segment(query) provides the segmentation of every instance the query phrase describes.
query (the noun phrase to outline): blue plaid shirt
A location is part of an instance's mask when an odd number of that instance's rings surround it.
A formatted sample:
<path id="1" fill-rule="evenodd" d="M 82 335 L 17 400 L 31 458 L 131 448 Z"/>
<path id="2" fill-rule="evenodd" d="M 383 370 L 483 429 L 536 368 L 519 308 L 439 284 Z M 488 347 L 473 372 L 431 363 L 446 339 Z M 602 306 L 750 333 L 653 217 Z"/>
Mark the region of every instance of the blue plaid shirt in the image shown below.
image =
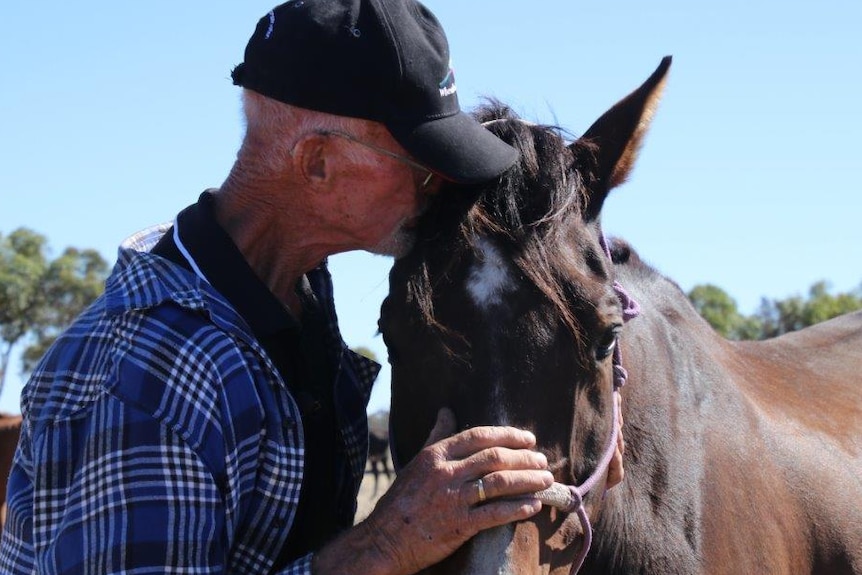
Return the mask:
<path id="1" fill-rule="evenodd" d="M 22 395 L 24 423 L 9 482 L 7 523 L 0 544 L 0 571 L 4 574 L 257 574 L 270 573 L 292 526 L 303 476 L 303 435 L 298 408 L 273 365 L 238 313 L 206 282 L 182 268 L 148 252 L 168 227 L 162 226 L 136 234 L 121 247 L 117 264 L 106 284 L 106 292 L 60 337 L 35 370 Z M 366 406 L 378 365 L 347 350 L 337 330 L 330 275 L 323 266 L 307 275 L 330 320 L 331 343 L 340 353 L 335 398 L 340 431 L 352 476 L 353 510 L 367 455 Z M 310 573 L 311 554 L 278 571 L 285 574 Z"/>

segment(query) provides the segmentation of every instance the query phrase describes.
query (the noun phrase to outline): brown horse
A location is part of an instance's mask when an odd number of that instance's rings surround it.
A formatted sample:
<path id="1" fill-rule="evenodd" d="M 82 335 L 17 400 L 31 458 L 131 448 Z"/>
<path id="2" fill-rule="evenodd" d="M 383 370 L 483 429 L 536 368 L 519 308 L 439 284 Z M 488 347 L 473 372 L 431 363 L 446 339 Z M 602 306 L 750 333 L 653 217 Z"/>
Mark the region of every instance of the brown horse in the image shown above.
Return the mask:
<path id="1" fill-rule="evenodd" d="M 568 145 L 558 129 L 527 124 L 498 104 L 478 113 L 489 129 L 519 149 L 521 161 L 497 182 L 477 188 L 445 189 L 420 222 L 415 249 L 394 264 L 380 322 L 392 363 L 392 448 L 396 460 L 406 462 L 420 450 L 440 406 L 453 407 L 460 427 L 505 423 L 533 430 L 560 484 L 576 487 L 598 477 L 598 484 L 578 504 L 544 510 L 532 520 L 482 532 L 429 573 L 484 575 L 568 574 L 575 567 L 592 523 L 595 534 L 582 573 L 862 575 L 862 313 L 853 314 L 766 342 L 733 342 L 722 339 L 698 315 L 678 286 L 643 263 L 631 248 L 619 241 L 608 251 L 600 226 L 601 208 L 610 190 L 628 177 L 661 92 L 670 62 L 666 58 L 646 83 L 603 115 L 582 137 Z M 614 382 L 624 367 L 629 373 L 623 393 L 626 480 L 604 495 L 602 463 L 614 428 Z M 630 298 L 640 303 L 640 316 L 622 326 L 635 309 Z"/>

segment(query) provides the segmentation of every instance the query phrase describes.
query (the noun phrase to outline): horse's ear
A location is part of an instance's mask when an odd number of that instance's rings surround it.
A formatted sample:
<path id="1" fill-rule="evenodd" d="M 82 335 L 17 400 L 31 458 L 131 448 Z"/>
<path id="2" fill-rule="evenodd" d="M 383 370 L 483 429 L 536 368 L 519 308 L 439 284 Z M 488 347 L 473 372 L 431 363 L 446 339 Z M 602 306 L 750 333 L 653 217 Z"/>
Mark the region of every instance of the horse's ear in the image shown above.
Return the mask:
<path id="1" fill-rule="evenodd" d="M 631 173 L 641 144 L 655 112 L 663 90 L 672 58 L 666 55 L 651 76 L 636 90 L 615 105 L 598 119 L 578 141 L 571 145 L 581 167 L 592 173 L 592 181 L 589 192 L 589 204 L 586 214 L 588 220 L 597 218 L 609 191 L 624 182 Z"/>

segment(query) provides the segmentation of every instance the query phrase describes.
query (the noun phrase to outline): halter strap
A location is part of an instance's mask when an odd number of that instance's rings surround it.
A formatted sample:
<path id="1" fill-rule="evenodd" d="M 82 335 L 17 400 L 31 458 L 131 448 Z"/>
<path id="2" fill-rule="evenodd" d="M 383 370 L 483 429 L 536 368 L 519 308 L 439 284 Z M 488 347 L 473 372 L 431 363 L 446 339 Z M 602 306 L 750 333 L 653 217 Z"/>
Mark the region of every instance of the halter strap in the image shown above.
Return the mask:
<path id="1" fill-rule="evenodd" d="M 592 527 L 584 505 L 584 498 L 606 474 L 609 465 L 615 451 L 618 435 L 618 423 L 621 415 L 617 406 L 616 396 L 625 384 L 628 374 L 623 366 L 619 343 L 618 340 L 613 353 L 613 424 L 610 436 L 598 465 L 591 475 L 581 484 L 577 486 L 555 483 L 552 487 L 536 494 L 543 503 L 560 508 L 565 513 L 576 513 L 582 525 L 584 540 L 570 571 L 570 575 L 574 575 L 580 570 L 592 544 Z M 619 282 L 614 281 L 613 288 L 623 308 L 622 314 L 624 323 L 638 316 L 640 312 L 640 306 L 622 286 Z M 599 242 L 609 260 L 612 259 L 608 243 L 603 233 L 600 232 Z"/>

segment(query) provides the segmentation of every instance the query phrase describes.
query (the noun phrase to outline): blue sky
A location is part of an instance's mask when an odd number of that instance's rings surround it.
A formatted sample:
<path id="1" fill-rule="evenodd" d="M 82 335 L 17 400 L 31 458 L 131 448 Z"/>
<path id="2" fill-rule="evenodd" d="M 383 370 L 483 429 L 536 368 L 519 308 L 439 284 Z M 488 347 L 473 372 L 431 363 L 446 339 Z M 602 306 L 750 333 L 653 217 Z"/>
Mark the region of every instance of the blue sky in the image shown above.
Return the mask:
<path id="1" fill-rule="evenodd" d="M 797 1 L 727 0 L 719 3 L 673 0 L 594 2 L 563 0 L 533 2 L 428 0 L 448 32 L 462 107 L 473 108 L 485 95 L 502 99 L 529 120 L 559 124 L 581 134 L 603 111 L 643 81 L 666 53 L 675 56 L 666 93 L 631 181 L 613 193 L 603 215 L 607 232 L 627 238 L 646 260 L 687 289 L 699 283 L 715 283 L 731 294 L 745 313 L 753 313 L 762 297 L 781 298 L 804 293 L 813 282 L 827 279 L 838 292 L 862 285 L 862 195 L 859 182 L 862 85 L 862 4 L 856 0 Z M 48 236 L 55 255 L 68 245 L 97 248 L 113 264 L 117 244 L 133 231 L 171 218 L 207 187 L 219 186 L 229 169 L 242 134 L 238 91 L 228 77 L 256 23 L 273 5 L 272 1 L 152 0 L 147 3 L 4 0 L 0 18 L 0 233 L 25 225 Z M 379 305 L 387 290 L 388 258 L 349 253 L 332 258 L 343 334 L 350 345 L 371 347 L 385 363 L 385 347 L 375 331 Z M 16 367 L 0 401 L 0 410 L 16 411 L 21 384 Z M 388 408 L 389 375 L 385 369 L 372 397 L 371 411 Z"/>

